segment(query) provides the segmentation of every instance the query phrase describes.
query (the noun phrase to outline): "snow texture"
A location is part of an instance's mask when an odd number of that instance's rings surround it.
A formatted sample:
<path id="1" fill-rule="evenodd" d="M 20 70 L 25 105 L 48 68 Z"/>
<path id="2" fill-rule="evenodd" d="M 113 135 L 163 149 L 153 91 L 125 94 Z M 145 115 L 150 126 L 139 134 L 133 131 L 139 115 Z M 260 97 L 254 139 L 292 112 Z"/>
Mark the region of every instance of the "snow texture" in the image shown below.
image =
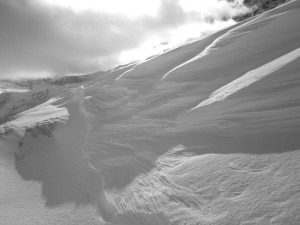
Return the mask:
<path id="1" fill-rule="evenodd" d="M 300 76 L 300 35 L 299 31 L 300 1 L 291 1 L 283 6 L 220 31 L 204 39 L 188 43 L 141 62 L 121 66 L 109 71 L 94 74 L 81 81 L 72 82 L 72 78 L 55 82 L 44 83 L 22 93 L 18 91 L 3 91 L 0 96 L 0 225 L 40 224 L 85 225 L 97 224 L 108 225 L 192 225 L 196 224 L 207 225 L 299 225 L 300 217 L 300 138 Z"/>

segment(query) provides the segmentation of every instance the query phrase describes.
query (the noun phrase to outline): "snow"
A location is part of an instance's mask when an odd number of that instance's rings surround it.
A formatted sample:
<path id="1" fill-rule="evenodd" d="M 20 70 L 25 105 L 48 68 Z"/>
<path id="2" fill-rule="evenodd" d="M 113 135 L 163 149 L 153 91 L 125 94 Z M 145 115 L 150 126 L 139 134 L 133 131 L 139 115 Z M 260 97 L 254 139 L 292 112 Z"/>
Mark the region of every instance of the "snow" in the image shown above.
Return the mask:
<path id="1" fill-rule="evenodd" d="M 242 76 L 226 85 L 220 88 L 212 93 L 209 98 L 203 101 L 195 107 L 190 110 L 192 110 L 211 104 L 215 102 L 224 100 L 225 99 L 239 90 L 244 88 L 259 80 L 284 66 L 300 57 L 300 48 L 298 48 L 289 53 L 282 56 L 260 67 L 248 72 Z"/>
<path id="2" fill-rule="evenodd" d="M 30 90 L 23 88 L 19 87 L 15 87 L 5 82 L 1 83 L 0 81 L 0 94 L 5 93 L 13 92 L 17 92 L 22 93 L 27 92 Z"/>
<path id="3" fill-rule="evenodd" d="M 67 120 L 69 115 L 67 110 L 64 108 L 60 108 L 53 105 L 51 105 L 60 99 L 58 99 L 52 98 L 46 102 L 18 114 L 13 121 L 9 122 L 6 123 L 0 126 L 1 131 L 2 130 L 6 130 L 11 128 L 24 129 L 34 127 L 39 124 L 48 123 L 53 123 L 57 121 L 62 122 L 60 121 L 65 121 Z"/>
<path id="4" fill-rule="evenodd" d="M 163 224 L 243 225 L 266 224 L 299 225 L 300 165 L 300 119 L 299 78 L 300 64 L 299 1 L 294 1 L 262 15 L 216 33 L 204 39 L 183 45 L 147 60 L 103 73 L 94 79 L 74 84 L 64 85 L 45 84 L 24 93 L 0 93 L 0 116 L 1 126 L 0 149 L 0 225 L 34 224 L 53 224 L 150 225 Z"/>
<path id="5" fill-rule="evenodd" d="M 210 52 L 214 50 L 214 46 L 221 40 L 230 35 L 234 34 L 235 26 L 233 26 L 228 29 L 224 29 L 224 30 L 220 32 L 224 33 L 214 40 L 209 45 L 205 47 L 203 51 L 202 51 L 197 55 L 190 59 L 177 66 L 169 71 L 165 74 L 163 75 L 162 79 L 164 79 L 171 73 L 179 68 L 183 67 L 183 66 L 187 65 L 192 62 L 202 58 L 209 54 Z M 245 25 L 249 23 L 248 21 L 247 23 L 242 24 L 242 25 L 240 24 L 236 27 L 240 28 Z M 239 34 L 237 35 L 243 35 L 243 33 Z M 226 31 L 228 32 L 225 32 Z"/>
<path id="6" fill-rule="evenodd" d="M 29 90 L 23 89 L 17 89 L 7 88 L 3 88 L 1 89 L 0 90 L 0 94 L 4 93 L 5 92 L 19 92 L 24 93 L 22 92 L 26 92 Z"/>

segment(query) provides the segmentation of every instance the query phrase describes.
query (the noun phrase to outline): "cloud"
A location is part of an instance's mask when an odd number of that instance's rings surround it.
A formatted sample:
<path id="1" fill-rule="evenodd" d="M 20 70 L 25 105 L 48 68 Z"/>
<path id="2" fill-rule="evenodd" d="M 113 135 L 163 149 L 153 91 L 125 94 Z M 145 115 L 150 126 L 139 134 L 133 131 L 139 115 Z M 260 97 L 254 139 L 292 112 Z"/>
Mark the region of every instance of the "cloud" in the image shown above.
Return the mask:
<path id="1" fill-rule="evenodd" d="M 38 77 L 52 75 L 89 73 L 118 64 L 120 53 L 137 48 L 152 38 L 158 37 L 168 39 L 168 35 L 186 24 L 195 23 L 211 23 L 211 21 L 228 19 L 237 12 L 242 12 L 241 8 L 234 6 L 239 2 L 229 3 L 224 0 L 209 0 L 215 3 L 207 11 L 185 9 L 179 0 L 160 0 L 160 6 L 155 16 L 147 15 L 136 17 L 130 17 L 123 14 L 118 14 L 102 11 L 87 10 L 79 12 L 74 11 L 70 8 L 50 5 L 40 0 L 0 0 L 0 78 Z M 197 0 L 205 5 L 204 0 Z"/>

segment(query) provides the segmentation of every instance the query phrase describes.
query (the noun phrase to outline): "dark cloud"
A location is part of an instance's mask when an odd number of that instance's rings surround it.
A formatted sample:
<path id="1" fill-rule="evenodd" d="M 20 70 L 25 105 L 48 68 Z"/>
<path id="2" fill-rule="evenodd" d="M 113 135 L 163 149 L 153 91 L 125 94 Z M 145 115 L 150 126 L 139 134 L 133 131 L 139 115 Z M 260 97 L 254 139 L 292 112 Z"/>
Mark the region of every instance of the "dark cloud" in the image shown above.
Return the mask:
<path id="1" fill-rule="evenodd" d="M 157 16 L 153 17 L 149 16 L 145 16 L 141 18 L 130 18 L 123 15 L 119 15 L 102 12 L 89 11 L 75 12 L 68 8 L 57 7 L 44 4 L 39 0 L 0 0 L 0 77 L 8 78 L 14 76 L 20 76 L 20 73 L 24 73 L 28 76 L 45 72 L 52 74 L 85 73 L 99 70 L 107 65 L 111 65 L 117 63 L 117 57 L 120 52 L 137 47 L 146 39 L 155 33 L 159 32 L 166 33 L 170 29 L 174 28 L 190 20 L 190 16 L 185 13 L 179 4 L 178 0 L 161 0 L 161 4 Z"/>

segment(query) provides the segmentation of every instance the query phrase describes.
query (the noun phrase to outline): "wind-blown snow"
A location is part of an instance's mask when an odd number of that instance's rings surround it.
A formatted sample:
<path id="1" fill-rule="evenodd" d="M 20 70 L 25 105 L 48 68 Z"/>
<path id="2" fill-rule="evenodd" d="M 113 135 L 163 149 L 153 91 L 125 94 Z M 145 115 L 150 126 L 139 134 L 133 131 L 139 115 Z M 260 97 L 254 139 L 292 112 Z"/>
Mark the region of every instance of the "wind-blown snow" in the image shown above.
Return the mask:
<path id="1" fill-rule="evenodd" d="M 293 1 L 284 6 L 214 34 L 204 39 L 183 45 L 143 62 L 118 67 L 113 70 L 93 75 L 88 79 L 78 83 L 69 82 L 66 86 L 63 82 L 43 84 L 25 93 L 0 93 L 0 120 L 1 124 L 0 151 L 0 225 L 47 224 L 155 225 L 160 224 L 192 225 L 196 224 L 211 225 L 287 224 L 299 225 L 300 155 L 300 111 L 299 78 L 300 64 L 299 1 Z M 204 52 L 206 57 L 198 57 Z"/>
<path id="2" fill-rule="evenodd" d="M 0 126 L 0 130 L 4 130 L 16 128 L 16 129 L 25 130 L 26 128 L 30 128 L 34 127 L 39 124 L 47 123 L 62 122 L 67 120 L 69 115 L 69 114 L 66 108 L 60 108 L 53 105 L 51 105 L 60 99 L 58 99 L 52 98 L 46 102 L 39 105 L 33 108 L 27 110 L 15 116 L 15 118 L 13 121 L 5 123 L 5 124 Z"/>
<path id="3" fill-rule="evenodd" d="M 163 75 L 162 79 L 164 79 L 171 73 L 179 68 L 180 68 L 192 62 L 202 58 L 209 54 L 210 52 L 214 50 L 214 48 L 219 41 L 229 36 L 239 35 L 243 35 L 245 33 L 242 33 L 234 34 L 234 30 L 237 28 L 234 26 L 232 27 L 230 27 L 229 31 L 228 31 L 221 35 L 217 38 L 210 44 L 202 51 L 197 55 L 172 69 L 165 74 Z M 241 27 L 246 25 L 249 23 L 251 23 L 251 21 L 249 22 L 247 22 L 241 25 L 240 24 L 236 27 L 238 28 L 242 28 Z M 229 29 L 225 29 L 223 32 L 227 30 Z"/>
<path id="4" fill-rule="evenodd" d="M 219 101 L 221 101 L 227 98 L 227 97 L 259 80 L 284 66 L 300 57 L 300 48 L 298 48 L 260 67 L 248 72 L 242 76 L 226 85 L 220 88 L 212 93 L 209 98 L 203 101 L 195 107 L 190 110 L 191 111 L 196 109 L 213 103 Z"/>

